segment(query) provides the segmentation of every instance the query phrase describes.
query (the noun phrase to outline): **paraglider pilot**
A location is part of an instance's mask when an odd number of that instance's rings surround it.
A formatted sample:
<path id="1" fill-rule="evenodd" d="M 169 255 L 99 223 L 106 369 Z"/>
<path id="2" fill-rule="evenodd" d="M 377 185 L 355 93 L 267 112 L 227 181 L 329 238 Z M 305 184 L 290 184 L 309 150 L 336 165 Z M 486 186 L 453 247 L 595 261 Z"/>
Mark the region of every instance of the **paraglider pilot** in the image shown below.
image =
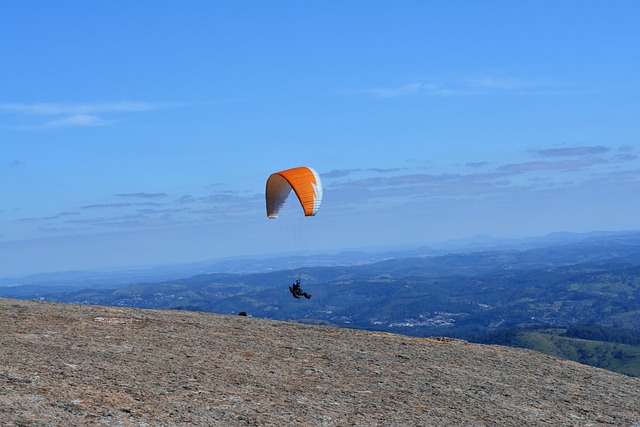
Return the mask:
<path id="1" fill-rule="evenodd" d="M 311 298 L 311 294 L 309 294 L 303 291 L 300 287 L 300 281 L 301 280 L 297 279 L 296 280 L 289 288 L 293 296 L 298 299 L 304 296 L 305 298 L 309 299 Z"/>

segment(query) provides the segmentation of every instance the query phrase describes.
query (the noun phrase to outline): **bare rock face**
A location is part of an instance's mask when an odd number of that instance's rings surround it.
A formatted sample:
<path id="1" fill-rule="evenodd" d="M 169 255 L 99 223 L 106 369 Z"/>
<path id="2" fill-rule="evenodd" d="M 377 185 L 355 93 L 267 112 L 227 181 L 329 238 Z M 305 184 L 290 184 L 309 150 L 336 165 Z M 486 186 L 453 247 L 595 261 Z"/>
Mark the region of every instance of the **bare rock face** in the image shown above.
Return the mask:
<path id="1" fill-rule="evenodd" d="M 0 426 L 77 426 L 92 425 L 142 426 L 532 426 L 640 426 L 640 380 L 529 351 L 443 339 L 417 339 L 399 335 L 304 325 L 239 316 L 57 304 L 0 299 Z"/>

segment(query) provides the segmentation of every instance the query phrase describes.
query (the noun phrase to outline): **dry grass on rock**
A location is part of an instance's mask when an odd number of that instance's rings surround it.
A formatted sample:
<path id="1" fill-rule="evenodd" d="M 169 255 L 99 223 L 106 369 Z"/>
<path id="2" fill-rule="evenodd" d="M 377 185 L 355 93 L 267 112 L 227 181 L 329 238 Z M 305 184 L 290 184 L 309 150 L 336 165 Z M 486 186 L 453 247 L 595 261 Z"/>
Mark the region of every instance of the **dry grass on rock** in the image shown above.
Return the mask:
<path id="1" fill-rule="evenodd" d="M 390 334 L 312 326 L 245 317 L 186 312 L 126 309 L 45 303 L 0 299 L 0 426 L 73 426 L 96 425 L 138 426 L 488 426 L 640 426 L 640 380 L 525 350 L 471 344 L 459 340 L 413 338 Z"/>

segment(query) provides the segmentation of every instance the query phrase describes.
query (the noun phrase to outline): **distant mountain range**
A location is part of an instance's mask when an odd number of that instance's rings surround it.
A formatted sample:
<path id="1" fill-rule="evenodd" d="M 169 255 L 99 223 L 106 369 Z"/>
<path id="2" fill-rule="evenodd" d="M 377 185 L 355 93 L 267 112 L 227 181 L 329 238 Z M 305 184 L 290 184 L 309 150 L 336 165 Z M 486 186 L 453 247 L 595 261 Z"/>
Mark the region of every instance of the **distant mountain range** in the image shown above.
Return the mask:
<path id="1" fill-rule="evenodd" d="M 58 287 L 69 289 L 86 287 L 111 288 L 126 286 L 136 283 L 175 279 L 210 273 L 227 273 L 244 274 L 276 271 L 290 269 L 292 265 L 300 267 L 333 266 L 342 266 L 368 264 L 390 259 L 419 257 L 492 250 L 522 250 L 618 237 L 633 236 L 638 232 L 595 232 L 577 233 L 557 232 L 543 236 L 518 239 L 503 239 L 482 235 L 464 239 L 453 240 L 426 245 L 394 248 L 385 247 L 361 249 L 328 253 L 314 253 L 306 257 L 278 256 L 269 256 L 233 257 L 178 264 L 149 267 L 50 272 L 16 277 L 0 277 L 0 287 L 12 287 L 28 285 Z"/>

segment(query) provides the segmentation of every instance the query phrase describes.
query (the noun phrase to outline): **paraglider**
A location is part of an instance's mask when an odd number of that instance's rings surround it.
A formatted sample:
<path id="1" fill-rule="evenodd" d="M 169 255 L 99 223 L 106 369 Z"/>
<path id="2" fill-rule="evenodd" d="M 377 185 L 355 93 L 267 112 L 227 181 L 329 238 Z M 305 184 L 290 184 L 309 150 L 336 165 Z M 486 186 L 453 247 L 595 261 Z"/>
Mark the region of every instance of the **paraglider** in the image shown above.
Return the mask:
<path id="1" fill-rule="evenodd" d="M 322 201 L 323 189 L 319 175 L 315 170 L 309 167 L 303 166 L 272 173 L 269 177 L 266 184 L 265 196 L 267 217 L 271 220 L 276 220 L 285 204 L 292 190 L 295 194 L 304 214 L 302 218 L 315 216 L 319 208 Z M 289 288 L 293 296 L 298 299 L 304 297 L 310 300 L 311 296 L 300 289 L 300 280 L 298 278 Z M 301 216 L 299 210 L 296 216 Z"/>
<path id="2" fill-rule="evenodd" d="M 301 280 L 297 279 L 296 280 L 293 284 L 289 286 L 289 289 L 292 294 L 294 298 L 299 299 L 304 296 L 307 299 L 311 299 L 312 295 L 305 292 L 300 288 L 300 281 Z"/>
<path id="3" fill-rule="evenodd" d="M 313 169 L 309 167 L 298 167 L 271 174 L 267 181 L 265 195 L 266 201 L 267 217 L 270 219 L 276 219 L 292 189 L 294 191 L 302 207 L 305 216 L 315 216 L 320 206 L 322 199 L 322 184 L 318 173 Z"/>

